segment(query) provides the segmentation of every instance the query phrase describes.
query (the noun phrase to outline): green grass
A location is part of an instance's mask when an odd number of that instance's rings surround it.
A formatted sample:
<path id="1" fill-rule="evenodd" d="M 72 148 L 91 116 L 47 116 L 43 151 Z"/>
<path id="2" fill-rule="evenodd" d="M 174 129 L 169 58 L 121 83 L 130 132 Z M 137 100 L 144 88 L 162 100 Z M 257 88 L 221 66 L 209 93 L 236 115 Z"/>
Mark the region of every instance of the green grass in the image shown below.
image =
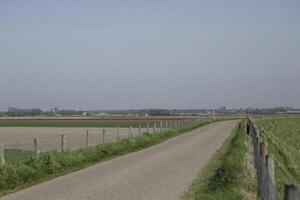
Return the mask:
<path id="1" fill-rule="evenodd" d="M 32 151 L 15 150 L 11 149 L 6 149 L 5 152 L 5 156 L 6 162 L 10 164 L 28 160 L 35 155 L 34 154 Z"/>
<path id="2" fill-rule="evenodd" d="M 264 139 L 267 143 L 269 152 L 273 155 L 275 166 L 275 170 L 276 188 L 279 195 L 281 199 L 283 199 L 284 185 L 286 183 L 295 183 L 300 185 L 300 117 L 284 117 L 280 118 L 265 118 L 255 119 L 255 123 L 259 129 Z"/>
<path id="3" fill-rule="evenodd" d="M 140 124 L 144 127 L 146 127 L 148 122 L 150 123 L 159 122 L 159 120 L 106 120 L 55 120 L 17 120 L 14 119 L 10 120 L 0 120 L 0 127 L 128 127 L 131 125 L 134 127 L 138 127 L 139 123 Z"/>
<path id="4" fill-rule="evenodd" d="M 72 151 L 68 151 L 63 154 L 55 151 L 47 153 L 43 153 L 39 159 L 32 158 L 18 162 L 10 162 L 0 167 L 0 196 L 49 179 L 61 175 L 86 167 L 95 163 L 128 153 L 136 151 L 161 142 L 170 138 L 212 122 L 212 120 L 203 120 L 196 123 L 190 128 L 183 128 L 169 129 L 157 134 L 145 134 L 141 136 L 122 140 L 120 142 L 97 145 L 97 146 Z"/>
<path id="5" fill-rule="evenodd" d="M 257 193 L 258 187 L 252 154 L 252 144 L 250 139 L 245 132 L 245 119 L 235 127 L 230 136 L 225 141 L 221 149 L 217 151 L 212 159 L 209 163 L 200 173 L 198 178 L 194 182 L 186 194 L 181 198 L 184 200 L 234 200 L 253 199 L 257 199 Z"/>

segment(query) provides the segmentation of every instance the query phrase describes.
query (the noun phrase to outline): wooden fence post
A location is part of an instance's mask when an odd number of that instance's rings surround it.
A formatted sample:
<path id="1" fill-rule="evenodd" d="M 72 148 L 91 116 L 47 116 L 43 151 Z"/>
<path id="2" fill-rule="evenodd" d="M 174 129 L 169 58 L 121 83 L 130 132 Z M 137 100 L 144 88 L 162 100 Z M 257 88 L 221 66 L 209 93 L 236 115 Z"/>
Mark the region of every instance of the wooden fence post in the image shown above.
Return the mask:
<path id="1" fill-rule="evenodd" d="M 101 140 L 101 129 L 99 127 L 98 138 L 98 144 L 100 144 Z"/>
<path id="2" fill-rule="evenodd" d="M 63 154 L 66 150 L 66 136 L 62 134 L 61 137 L 61 144 L 60 148 L 62 149 L 60 149 Z"/>
<path id="3" fill-rule="evenodd" d="M 139 124 L 139 137 L 141 134 L 141 124 Z"/>
<path id="4" fill-rule="evenodd" d="M 162 132 L 162 127 L 163 129 L 162 125 L 163 127 L 163 123 L 164 122 L 160 121 L 160 132 Z"/>
<path id="5" fill-rule="evenodd" d="M 87 129 L 86 134 L 86 148 L 90 147 L 89 146 L 89 131 Z"/>
<path id="6" fill-rule="evenodd" d="M 149 134 L 150 133 L 149 130 L 149 122 L 147 122 L 147 133 Z"/>
<path id="7" fill-rule="evenodd" d="M 132 137 L 132 126 L 130 124 L 129 129 L 129 137 Z"/>
<path id="8" fill-rule="evenodd" d="M 297 186 L 293 184 L 285 184 L 284 193 L 284 200 L 300 200 L 300 191 L 298 187 L 297 189 Z"/>
<path id="9" fill-rule="evenodd" d="M 16 146 L 15 148 L 18 149 L 19 147 L 19 139 L 17 139 Z"/>
<path id="10" fill-rule="evenodd" d="M 118 127 L 117 130 L 117 140 L 120 141 L 120 127 Z"/>
<path id="11" fill-rule="evenodd" d="M 6 164 L 5 163 L 5 159 L 4 146 L 2 142 L 0 142 L 0 165 Z"/>
<path id="12" fill-rule="evenodd" d="M 154 122 L 153 127 L 154 133 L 156 133 L 156 122 Z"/>
<path id="13" fill-rule="evenodd" d="M 263 159 L 263 163 L 265 166 L 267 161 L 266 160 L 266 155 L 268 154 L 267 151 L 267 146 L 265 142 L 263 141 L 262 140 L 259 144 L 260 153 L 261 157 Z"/>
<path id="14" fill-rule="evenodd" d="M 268 155 L 267 156 L 267 162 L 268 172 L 270 179 L 274 185 L 275 187 L 275 179 L 274 164 L 273 158 L 270 154 Z"/>
<path id="15" fill-rule="evenodd" d="M 40 151 L 38 141 L 36 138 L 34 138 L 33 143 L 34 143 L 34 147 L 35 157 L 37 160 L 40 156 Z"/>
<path id="16" fill-rule="evenodd" d="M 251 127 L 249 120 L 247 123 L 247 134 L 250 135 L 250 125 Z"/>
<path id="17" fill-rule="evenodd" d="M 276 200 L 276 195 L 275 180 L 274 163 L 272 156 L 270 154 L 266 156 L 267 171 L 267 175 L 268 179 L 267 178 L 268 196 L 268 200 Z"/>
<path id="18" fill-rule="evenodd" d="M 106 129 L 103 129 L 102 138 L 102 142 L 104 145 L 105 141 L 105 137 Z"/>

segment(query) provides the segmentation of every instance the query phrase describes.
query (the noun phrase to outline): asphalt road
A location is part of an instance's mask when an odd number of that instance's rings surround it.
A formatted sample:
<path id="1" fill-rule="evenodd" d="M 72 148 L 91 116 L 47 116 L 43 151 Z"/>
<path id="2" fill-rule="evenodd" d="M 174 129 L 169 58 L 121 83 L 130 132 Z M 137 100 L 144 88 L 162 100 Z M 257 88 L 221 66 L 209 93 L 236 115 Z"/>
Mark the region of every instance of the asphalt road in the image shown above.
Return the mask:
<path id="1" fill-rule="evenodd" d="M 214 154 L 216 150 L 220 148 L 223 142 L 238 121 L 224 121 L 207 125 L 195 130 L 170 139 L 162 143 L 143 150 L 97 164 L 87 168 L 43 183 L 9 195 L 2 198 L 4 200 L 104 200 L 175 200 L 180 198 L 197 176 L 199 170 L 205 166 Z"/>

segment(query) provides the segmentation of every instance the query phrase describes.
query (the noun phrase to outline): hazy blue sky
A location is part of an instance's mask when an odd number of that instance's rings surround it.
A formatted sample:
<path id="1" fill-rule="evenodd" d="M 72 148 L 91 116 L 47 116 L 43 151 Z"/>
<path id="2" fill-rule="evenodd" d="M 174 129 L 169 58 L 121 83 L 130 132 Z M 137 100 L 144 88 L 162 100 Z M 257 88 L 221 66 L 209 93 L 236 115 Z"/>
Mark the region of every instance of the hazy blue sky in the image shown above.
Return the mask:
<path id="1" fill-rule="evenodd" d="M 286 106 L 300 107 L 300 0 L 247 0 L 226 1 L 140 0 L 99 1 L 35 0 L 18 1 L 10 0 L 0 0 L 0 110 L 6 110 L 7 106 L 26 107 L 39 107 L 47 109 L 57 106 L 61 108 L 95 109 L 146 108 L 156 107 L 167 108 L 197 108 L 226 106 L 235 108 L 253 106 L 261 107 Z"/>

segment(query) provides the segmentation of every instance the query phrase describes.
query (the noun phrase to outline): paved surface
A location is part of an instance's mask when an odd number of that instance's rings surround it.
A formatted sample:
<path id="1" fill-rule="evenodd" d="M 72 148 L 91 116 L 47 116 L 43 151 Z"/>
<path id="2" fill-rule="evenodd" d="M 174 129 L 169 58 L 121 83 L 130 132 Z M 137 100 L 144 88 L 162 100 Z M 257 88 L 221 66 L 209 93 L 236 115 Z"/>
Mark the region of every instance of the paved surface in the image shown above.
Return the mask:
<path id="1" fill-rule="evenodd" d="M 223 142 L 235 125 L 237 121 L 225 121 L 211 124 L 190 132 L 168 140 L 164 142 L 141 151 L 129 154 L 118 158 L 103 162 L 88 168 L 66 175 L 7 196 L 2 198 L 4 200 L 101 200 L 172 200 L 179 199 L 188 188 L 201 168 L 206 165 L 216 150 L 220 148 Z"/>

